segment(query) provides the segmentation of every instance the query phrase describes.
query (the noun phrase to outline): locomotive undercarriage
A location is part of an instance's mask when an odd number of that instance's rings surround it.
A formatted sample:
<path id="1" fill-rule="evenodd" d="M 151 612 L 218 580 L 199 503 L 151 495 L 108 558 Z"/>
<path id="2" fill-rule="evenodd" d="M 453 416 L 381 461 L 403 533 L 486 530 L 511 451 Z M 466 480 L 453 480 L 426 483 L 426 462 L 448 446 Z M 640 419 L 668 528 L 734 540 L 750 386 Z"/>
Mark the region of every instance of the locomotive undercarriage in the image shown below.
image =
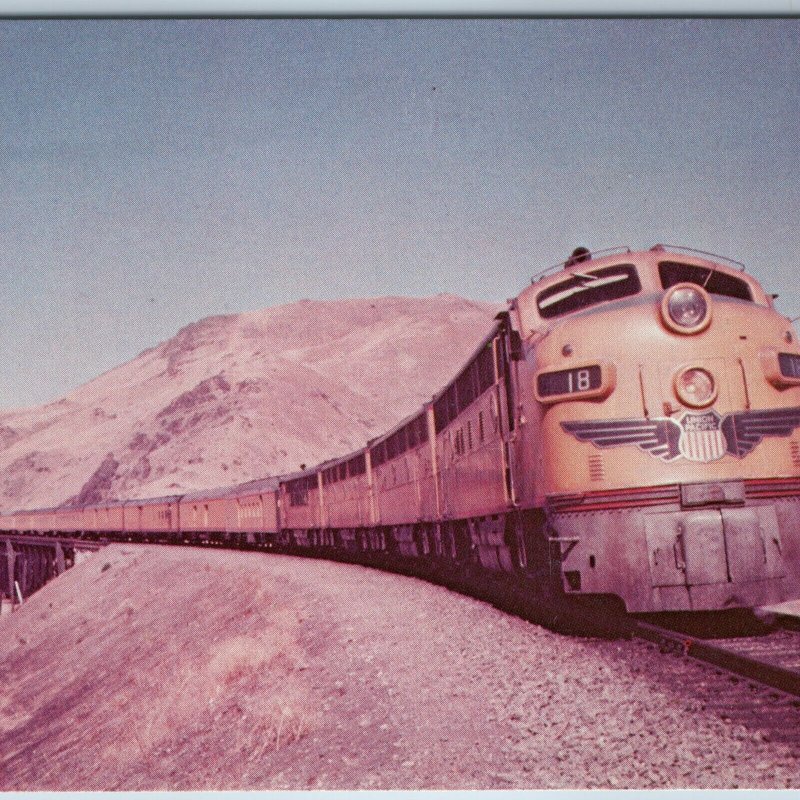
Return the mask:
<path id="1" fill-rule="evenodd" d="M 549 538 L 544 512 L 540 509 L 516 511 L 474 518 L 359 528 L 340 528 L 283 530 L 275 539 L 276 549 L 284 552 L 302 554 L 366 564 L 436 579 L 446 577 L 445 583 L 453 583 L 465 587 L 490 583 L 496 578 L 502 583 L 509 578 L 526 587 L 531 599 L 541 598 L 552 600 L 564 597 L 557 552 Z"/>

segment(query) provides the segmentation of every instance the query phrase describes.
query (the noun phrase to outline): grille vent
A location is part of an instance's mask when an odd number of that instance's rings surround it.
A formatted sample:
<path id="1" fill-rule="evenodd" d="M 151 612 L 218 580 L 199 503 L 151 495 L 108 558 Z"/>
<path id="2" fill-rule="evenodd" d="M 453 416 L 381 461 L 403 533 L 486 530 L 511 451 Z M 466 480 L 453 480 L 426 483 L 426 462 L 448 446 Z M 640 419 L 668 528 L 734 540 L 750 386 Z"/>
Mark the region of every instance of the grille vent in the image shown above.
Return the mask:
<path id="1" fill-rule="evenodd" d="M 791 458 L 794 466 L 800 468 L 800 442 L 793 440 L 790 443 L 790 448 Z"/>
<path id="2" fill-rule="evenodd" d="M 589 456 L 589 476 L 591 481 L 602 481 L 605 479 L 603 459 L 602 454 L 594 454 Z M 798 455 L 800 458 L 800 447 L 799 445 Z"/>

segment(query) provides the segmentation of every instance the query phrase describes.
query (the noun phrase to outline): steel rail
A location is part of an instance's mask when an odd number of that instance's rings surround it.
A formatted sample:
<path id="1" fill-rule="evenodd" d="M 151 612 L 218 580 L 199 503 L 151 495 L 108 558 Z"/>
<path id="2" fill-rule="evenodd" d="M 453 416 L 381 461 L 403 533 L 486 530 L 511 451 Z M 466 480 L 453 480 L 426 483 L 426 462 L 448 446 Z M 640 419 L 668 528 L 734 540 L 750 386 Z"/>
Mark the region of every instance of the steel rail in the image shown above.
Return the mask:
<path id="1" fill-rule="evenodd" d="M 722 669 L 732 674 L 795 697 L 800 697 L 800 671 L 792 669 L 737 651 L 734 647 L 728 647 L 679 631 L 661 627 L 638 620 L 631 620 L 630 625 L 630 632 L 638 638 L 650 641 L 668 649 Z M 800 656 L 800 636 L 798 636 L 798 656 Z M 758 641 L 759 637 L 752 637 L 752 641 Z"/>

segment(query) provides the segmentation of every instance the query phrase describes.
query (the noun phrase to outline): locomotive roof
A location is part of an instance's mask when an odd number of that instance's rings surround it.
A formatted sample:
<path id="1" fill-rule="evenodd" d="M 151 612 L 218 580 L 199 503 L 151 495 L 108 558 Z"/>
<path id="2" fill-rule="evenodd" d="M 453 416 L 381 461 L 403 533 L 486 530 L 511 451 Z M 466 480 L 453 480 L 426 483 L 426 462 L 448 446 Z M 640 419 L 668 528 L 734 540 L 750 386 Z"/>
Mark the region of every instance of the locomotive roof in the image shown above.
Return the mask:
<path id="1" fill-rule="evenodd" d="M 277 480 L 280 485 L 296 479 L 316 475 L 320 470 L 320 465 L 314 465 L 313 467 L 278 476 Z"/>
<path id="2" fill-rule="evenodd" d="M 345 455 L 330 459 L 319 464 L 316 469 L 321 470 L 347 462 L 353 458 L 365 453 L 369 446 L 367 445 Z"/>
<path id="3" fill-rule="evenodd" d="M 124 507 L 124 505 L 131 501 L 117 500 L 107 500 L 99 503 L 93 503 L 82 506 L 78 508 L 87 509 L 111 508 L 120 507 Z"/>
<path id="4" fill-rule="evenodd" d="M 425 412 L 425 411 L 430 404 L 430 400 L 421 406 L 414 412 L 404 417 L 388 430 L 378 436 L 367 441 L 367 448 L 371 448 L 382 441 L 389 438 L 393 434 L 418 417 Z"/>
<path id="5" fill-rule="evenodd" d="M 88 510 L 106 508 L 115 508 L 129 506 L 137 506 L 154 505 L 177 501 L 181 499 L 182 495 L 173 495 L 164 497 L 122 500 L 111 500 L 83 505 L 65 505 L 50 507 L 30 509 L 21 509 L 8 513 L 13 515 L 26 514 L 66 513 L 81 512 Z"/>
<path id="6" fill-rule="evenodd" d="M 441 397 L 448 389 L 461 373 L 465 367 L 471 363 L 483 349 L 497 334 L 500 324 L 495 323 L 465 361 L 459 365 L 458 369 L 454 371 L 453 376 L 433 395 L 431 400 L 426 402 L 414 412 L 406 416 L 389 429 L 380 435 L 367 441 L 367 448 L 371 448 L 390 437 L 399 430 L 425 412 L 430 405 Z M 509 312 L 505 310 L 497 313 L 496 320 L 502 317 Z M 336 461 L 326 462 L 326 466 L 346 459 L 337 459 Z"/>
<path id="7" fill-rule="evenodd" d="M 255 479 L 244 483 L 213 488 L 205 490 L 199 490 L 185 494 L 182 498 L 182 501 L 187 501 L 207 499 L 215 499 L 234 496 L 239 496 L 258 493 L 264 491 L 274 491 L 278 485 L 278 478 L 272 477 L 267 478 Z"/>
<path id="8" fill-rule="evenodd" d="M 3 516 L 8 516 L 24 514 L 34 514 L 53 513 L 57 511 L 72 510 L 78 510 L 83 508 L 81 507 L 61 507 L 63 508 L 55 507 L 44 507 L 46 508 L 26 509 L 19 509 L 15 511 L 7 512 Z"/>
<path id="9" fill-rule="evenodd" d="M 123 505 L 128 506 L 146 506 L 166 504 L 179 501 L 184 495 L 171 495 L 169 496 L 165 496 L 153 498 L 132 498 L 123 502 Z"/>
<path id="10" fill-rule="evenodd" d="M 214 499 L 227 496 L 231 494 L 235 491 L 236 487 L 232 486 L 226 486 L 222 487 L 214 487 L 202 490 L 196 490 L 192 492 L 188 492 L 181 497 L 181 502 L 196 500 L 201 500 Z"/>
<path id="11" fill-rule="evenodd" d="M 249 492 L 272 491 L 276 489 L 280 478 L 273 476 L 265 478 L 256 479 L 239 484 L 234 488 L 240 492 Z"/>

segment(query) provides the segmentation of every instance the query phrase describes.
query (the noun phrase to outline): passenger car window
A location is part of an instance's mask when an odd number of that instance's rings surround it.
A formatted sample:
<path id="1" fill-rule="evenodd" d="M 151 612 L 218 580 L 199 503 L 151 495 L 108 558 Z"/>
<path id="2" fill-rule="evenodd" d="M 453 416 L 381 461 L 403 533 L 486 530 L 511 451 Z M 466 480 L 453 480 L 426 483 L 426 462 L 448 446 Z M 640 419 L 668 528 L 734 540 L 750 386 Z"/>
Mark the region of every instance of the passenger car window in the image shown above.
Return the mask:
<path id="1" fill-rule="evenodd" d="M 749 301 L 753 300 L 751 291 L 747 282 L 723 272 L 700 266 L 668 261 L 659 263 L 659 272 L 662 288 L 666 289 L 678 283 L 686 282 L 696 284 L 705 288 L 709 293 L 737 298 Z"/>
<path id="2" fill-rule="evenodd" d="M 542 317 L 551 318 L 574 312 L 605 302 L 637 294 L 642 289 L 635 267 L 629 263 L 605 268 L 573 272 L 570 278 L 548 288 L 541 292 L 537 298 L 537 306 Z"/>

